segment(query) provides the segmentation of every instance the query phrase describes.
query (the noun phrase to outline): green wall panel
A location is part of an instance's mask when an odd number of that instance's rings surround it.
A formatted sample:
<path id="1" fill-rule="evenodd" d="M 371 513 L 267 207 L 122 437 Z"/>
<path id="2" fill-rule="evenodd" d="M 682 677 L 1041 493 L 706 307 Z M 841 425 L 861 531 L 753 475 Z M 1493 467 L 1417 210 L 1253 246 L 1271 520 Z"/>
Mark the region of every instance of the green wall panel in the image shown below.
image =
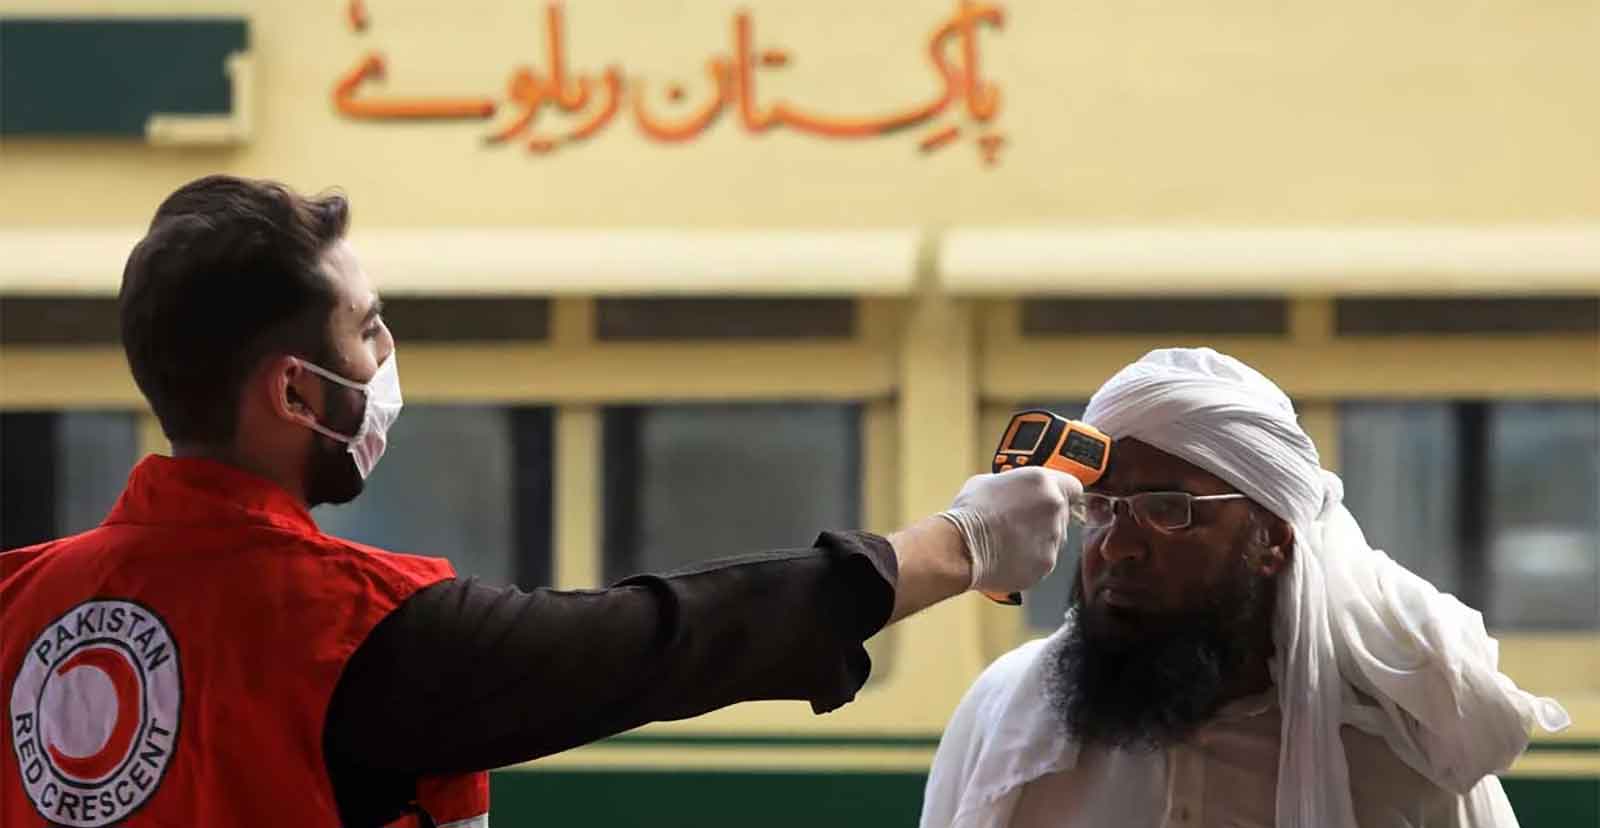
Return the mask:
<path id="1" fill-rule="evenodd" d="M 1600 778 L 1541 777 L 1514 777 L 1501 780 L 1512 802 L 1522 828 L 1593 828 L 1600 825 Z"/>
<path id="2" fill-rule="evenodd" d="M 43 19 L 0 17 L 0 135 L 143 137 L 146 119 L 155 112 L 183 114 L 225 114 L 233 110 L 232 92 L 223 64 L 229 53 L 248 50 L 248 23 L 241 18 L 173 19 Z"/>
<path id="3" fill-rule="evenodd" d="M 654 826 L 658 828 L 750 828 L 806 828 L 856 826 L 888 827 L 916 825 L 925 777 L 922 773 L 796 772 L 741 773 L 697 771 L 671 772 L 639 771 L 592 772 L 576 771 L 504 771 L 492 775 L 492 824 L 517 826 L 564 825 L 611 826 Z"/>
<path id="4" fill-rule="evenodd" d="M 668 771 L 541 771 L 508 770 L 492 774 L 493 824 L 525 826 L 591 825 L 596 826 L 651 826 L 685 828 L 817 828 L 894 828 L 917 825 L 925 777 L 923 773 Z M 1600 778 L 1504 778 L 1503 782 L 1523 828 L 1593 828 L 1600 825 Z"/>

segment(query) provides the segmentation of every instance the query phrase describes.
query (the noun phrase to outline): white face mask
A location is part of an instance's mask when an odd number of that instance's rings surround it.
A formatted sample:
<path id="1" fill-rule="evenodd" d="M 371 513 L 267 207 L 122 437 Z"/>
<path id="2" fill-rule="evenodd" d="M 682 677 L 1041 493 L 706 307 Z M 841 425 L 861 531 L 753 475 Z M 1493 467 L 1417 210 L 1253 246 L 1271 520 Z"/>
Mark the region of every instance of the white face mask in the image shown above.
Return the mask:
<path id="1" fill-rule="evenodd" d="M 354 382 L 302 359 L 306 368 L 332 382 L 362 392 L 365 398 L 364 412 L 360 427 L 354 435 L 341 435 L 314 421 L 308 427 L 325 436 L 345 443 L 362 479 L 366 480 L 386 449 L 386 432 L 399 416 L 403 403 L 395 354 L 392 352 L 366 384 Z"/>

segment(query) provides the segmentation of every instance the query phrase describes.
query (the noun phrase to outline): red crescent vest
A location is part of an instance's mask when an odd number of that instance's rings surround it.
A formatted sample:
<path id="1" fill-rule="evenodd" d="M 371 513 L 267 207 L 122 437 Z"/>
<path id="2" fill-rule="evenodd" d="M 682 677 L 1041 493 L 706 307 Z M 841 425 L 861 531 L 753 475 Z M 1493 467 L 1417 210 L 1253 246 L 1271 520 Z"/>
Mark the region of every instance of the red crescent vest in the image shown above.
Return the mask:
<path id="1" fill-rule="evenodd" d="M 0 704 L 6 705 L 6 726 L 0 729 L 0 825 L 21 828 L 50 824 L 91 828 L 110 825 L 338 826 L 338 812 L 323 753 L 324 718 L 346 661 L 378 622 L 416 591 L 455 574 L 448 561 L 389 553 L 323 535 L 298 501 L 268 481 L 216 462 L 152 456 L 137 465 L 121 498 L 103 524 L 85 534 L 0 554 Z M 415 804 L 425 813 L 406 822 L 487 826 L 487 773 L 421 779 Z"/>

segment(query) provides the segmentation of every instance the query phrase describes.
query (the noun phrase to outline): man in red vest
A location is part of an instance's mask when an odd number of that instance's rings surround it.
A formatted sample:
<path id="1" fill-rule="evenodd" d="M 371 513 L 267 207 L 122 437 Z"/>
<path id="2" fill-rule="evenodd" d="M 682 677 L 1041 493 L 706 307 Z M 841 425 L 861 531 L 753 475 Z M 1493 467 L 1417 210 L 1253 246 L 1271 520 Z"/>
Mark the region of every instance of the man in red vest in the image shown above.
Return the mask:
<path id="1" fill-rule="evenodd" d="M 1069 476 L 1037 469 L 972 478 L 949 510 L 884 538 L 861 532 L 822 533 L 813 548 L 724 560 L 669 575 L 633 577 L 608 590 L 524 592 L 457 578 L 448 561 L 391 553 L 323 535 L 307 510 L 357 497 L 402 406 L 395 347 L 370 284 L 345 240 L 349 205 L 340 195 L 306 199 L 274 183 L 214 175 L 185 186 L 166 199 L 126 265 L 120 299 L 123 342 L 132 373 L 173 445 L 173 457 L 146 457 L 104 524 L 84 534 L 0 554 L 0 699 L 8 713 L 0 737 L 0 821 L 9 828 L 49 825 L 347 826 L 488 824 L 487 769 L 547 755 L 657 720 L 685 718 L 748 699 L 796 699 L 823 713 L 851 700 L 871 669 L 862 642 L 885 625 L 970 588 L 1005 593 L 1028 588 L 1051 570 L 1078 484 Z"/>

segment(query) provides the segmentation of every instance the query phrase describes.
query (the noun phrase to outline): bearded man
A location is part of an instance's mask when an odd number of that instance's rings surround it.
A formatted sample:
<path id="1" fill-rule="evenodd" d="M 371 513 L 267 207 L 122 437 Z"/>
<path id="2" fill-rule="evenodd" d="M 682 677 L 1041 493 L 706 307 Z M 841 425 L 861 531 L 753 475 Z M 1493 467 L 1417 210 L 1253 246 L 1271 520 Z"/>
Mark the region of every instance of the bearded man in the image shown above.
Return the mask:
<path id="1" fill-rule="evenodd" d="M 1497 667 L 1497 646 L 1474 611 L 1371 548 L 1343 504 L 1340 478 L 1324 469 L 1287 396 L 1269 379 L 1237 360 L 1206 348 L 1155 350 L 1115 375 L 1095 394 L 1083 418 L 1115 439 L 1107 473 L 1086 493 L 1080 517 L 1088 530 L 1065 624 L 1054 634 L 1002 656 L 977 680 L 953 716 L 936 754 L 921 816 L 926 828 L 1000 828 L 1275 826 L 1282 828 L 1393 828 L 1517 825 L 1497 777 L 1525 749 L 1534 725 L 1555 732 L 1570 723 L 1559 703 L 1522 692 Z"/>

